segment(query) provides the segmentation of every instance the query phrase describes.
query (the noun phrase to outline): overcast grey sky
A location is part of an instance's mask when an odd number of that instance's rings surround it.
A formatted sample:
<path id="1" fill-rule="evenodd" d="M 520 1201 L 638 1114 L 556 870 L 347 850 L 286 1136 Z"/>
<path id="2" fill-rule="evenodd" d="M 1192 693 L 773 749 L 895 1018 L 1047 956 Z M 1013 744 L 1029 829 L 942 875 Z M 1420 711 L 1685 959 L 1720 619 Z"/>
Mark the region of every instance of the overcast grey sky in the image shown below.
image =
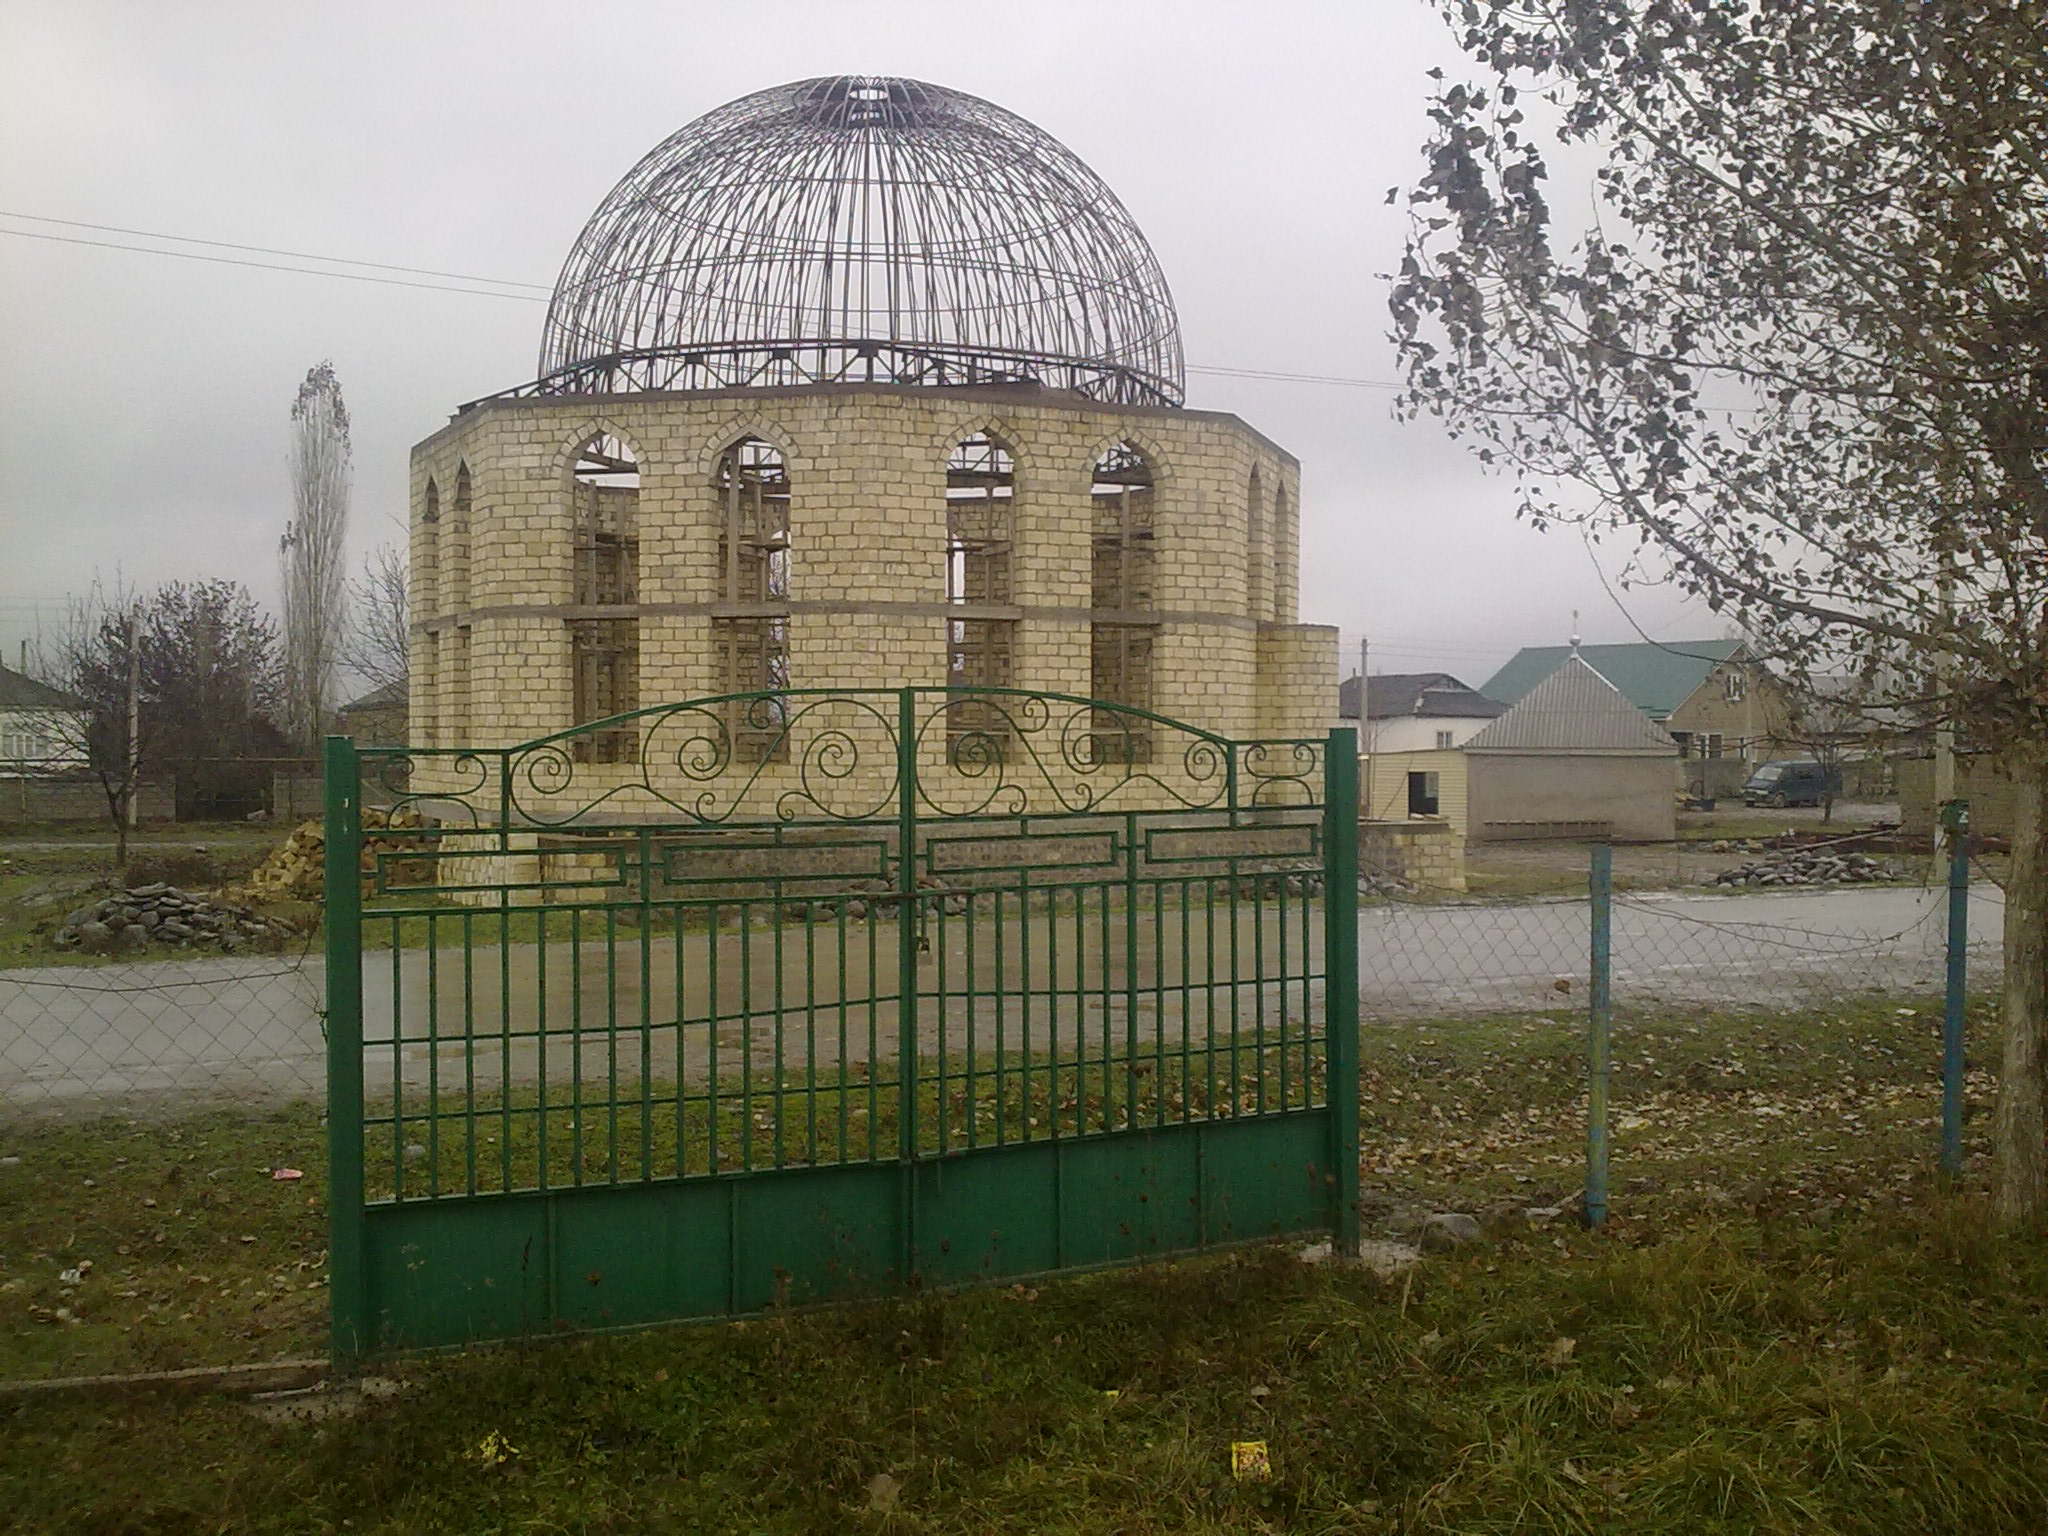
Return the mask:
<path id="1" fill-rule="evenodd" d="M 0 3 L 0 230 L 142 244 L 129 237 L 24 221 L 33 215 L 549 284 L 586 217 L 646 149 L 701 112 L 765 85 L 827 73 L 899 73 L 996 100 L 1063 140 L 1115 188 L 1153 244 L 1176 296 L 1190 364 L 1393 380 L 1383 274 L 1398 261 L 1403 225 L 1384 193 L 1418 175 L 1429 67 L 1460 67 L 1448 29 L 1420 0 L 987 6 L 962 3 L 451 3 Z M 287 514 L 287 410 L 308 366 L 333 358 L 355 422 L 354 552 L 402 536 L 407 452 L 463 402 L 533 377 L 542 305 L 213 264 L 0 234 L 0 642 L 6 656 L 98 573 L 139 582 L 226 574 L 275 602 L 277 540 Z M 1303 460 L 1303 619 L 1341 626 L 1347 673 L 1369 633 L 1375 670 L 1452 670 L 1477 685 L 1519 645 L 1562 643 L 1576 608 L 1588 640 L 1636 639 L 1576 534 L 1536 534 L 1512 519 L 1512 491 L 1427 422 L 1395 422 L 1390 391 L 1194 375 L 1188 403 L 1237 413 Z M 1644 631 L 1671 641 L 1720 634 L 1720 620 L 1653 590 L 1624 597 Z"/>

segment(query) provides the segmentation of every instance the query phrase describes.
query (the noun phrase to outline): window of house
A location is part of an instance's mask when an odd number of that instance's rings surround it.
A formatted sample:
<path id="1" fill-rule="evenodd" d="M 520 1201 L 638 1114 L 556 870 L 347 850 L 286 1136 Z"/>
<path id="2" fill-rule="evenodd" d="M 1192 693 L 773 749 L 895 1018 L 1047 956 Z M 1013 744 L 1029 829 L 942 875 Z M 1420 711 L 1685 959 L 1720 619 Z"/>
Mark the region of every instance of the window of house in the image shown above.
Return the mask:
<path id="1" fill-rule="evenodd" d="M 1408 772 L 1407 777 L 1408 816 L 1434 817 L 1439 815 L 1439 772 Z"/>
<path id="2" fill-rule="evenodd" d="M 1691 733 L 1686 731 L 1674 730 L 1669 732 L 1677 747 L 1678 755 L 1682 758 L 1691 755 L 1692 748 Z"/>
<path id="3" fill-rule="evenodd" d="M 1704 737 L 1705 749 L 1703 755 L 1709 759 L 1718 759 L 1722 757 L 1724 738 L 1722 733 L 1707 733 Z"/>
<path id="4" fill-rule="evenodd" d="M 949 457 L 947 475 L 947 605 L 947 679 L 949 688 L 1006 688 L 1013 685 L 1015 619 L 987 611 L 1012 604 L 1013 511 L 1015 490 L 1014 461 L 1005 445 L 979 432 L 956 444 Z M 1008 714 L 994 701 L 962 699 L 947 705 L 948 744 L 979 736 L 1007 737 Z"/>
<path id="5" fill-rule="evenodd" d="M 639 620 L 637 615 L 638 509 L 641 475 L 628 447 L 615 437 L 599 434 L 581 445 L 573 471 L 572 498 L 572 722 L 581 725 L 638 709 Z M 638 755 L 639 729 L 626 725 L 578 737 L 573 745 L 579 762 L 632 762 Z"/>
<path id="6" fill-rule="evenodd" d="M 1119 443 L 1102 456 L 1095 468 L 1092 490 L 1091 633 L 1091 695 L 1138 712 L 1152 710 L 1153 688 L 1155 542 L 1153 473 L 1141 453 L 1129 443 Z M 1126 712 L 1097 710 L 1092 742 L 1098 762 L 1143 762 L 1150 761 L 1153 735 L 1150 721 Z"/>
<path id="7" fill-rule="evenodd" d="M 1449 730 L 1437 730 L 1435 734 L 1435 745 L 1437 749 L 1442 750 L 1452 749 L 1454 742 L 1454 732 Z"/>
<path id="8" fill-rule="evenodd" d="M 1746 692 L 1746 675 L 1741 669 L 1732 668 L 1724 674 L 1724 687 L 1726 699 L 1731 702 L 1739 702 L 1744 699 Z"/>
<path id="9" fill-rule="evenodd" d="M 715 479 L 721 514 L 718 550 L 720 600 L 712 621 L 723 692 L 729 694 L 781 693 L 790 687 L 789 609 L 793 575 L 790 476 L 782 451 L 760 439 L 748 436 L 731 445 L 721 457 Z M 728 706 L 728 724 L 737 761 L 787 761 L 786 705 L 780 699 L 738 699 Z"/>

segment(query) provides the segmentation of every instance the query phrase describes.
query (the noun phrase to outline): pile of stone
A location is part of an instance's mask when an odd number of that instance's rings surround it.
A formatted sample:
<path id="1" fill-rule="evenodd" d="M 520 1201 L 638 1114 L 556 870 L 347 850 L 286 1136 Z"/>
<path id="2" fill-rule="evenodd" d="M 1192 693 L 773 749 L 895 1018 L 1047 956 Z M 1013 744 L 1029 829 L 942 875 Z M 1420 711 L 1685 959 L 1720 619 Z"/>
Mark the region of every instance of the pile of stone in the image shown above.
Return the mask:
<path id="1" fill-rule="evenodd" d="M 55 946 L 89 953 L 144 952 L 153 947 L 183 949 L 214 947 L 229 954 L 277 943 L 289 935 L 290 926 L 240 906 L 195 895 L 161 881 L 129 888 L 69 913 L 53 936 Z"/>
<path id="2" fill-rule="evenodd" d="M 317 900 L 324 894 L 325 842 L 323 823 L 310 819 L 297 826 L 283 844 L 249 874 L 248 889 L 264 896 Z M 365 834 L 361 856 L 363 873 L 367 876 L 374 872 L 378 853 L 416 851 L 419 840 L 377 836 L 373 834 L 419 827 L 421 818 L 408 808 L 389 817 L 379 808 L 364 808 L 361 822 Z"/>
<path id="3" fill-rule="evenodd" d="M 1417 894 L 1418 887 L 1415 883 L 1388 872 L 1367 868 L 1361 868 L 1358 879 L 1358 891 L 1360 896 L 1366 898 L 1382 898 Z"/>
<path id="4" fill-rule="evenodd" d="M 1899 868 L 1890 862 L 1855 852 L 1834 852 L 1825 847 L 1781 848 L 1757 861 L 1731 868 L 1709 877 L 1705 884 L 1721 887 L 1786 887 L 1852 883 L 1885 883 L 1905 878 Z"/>

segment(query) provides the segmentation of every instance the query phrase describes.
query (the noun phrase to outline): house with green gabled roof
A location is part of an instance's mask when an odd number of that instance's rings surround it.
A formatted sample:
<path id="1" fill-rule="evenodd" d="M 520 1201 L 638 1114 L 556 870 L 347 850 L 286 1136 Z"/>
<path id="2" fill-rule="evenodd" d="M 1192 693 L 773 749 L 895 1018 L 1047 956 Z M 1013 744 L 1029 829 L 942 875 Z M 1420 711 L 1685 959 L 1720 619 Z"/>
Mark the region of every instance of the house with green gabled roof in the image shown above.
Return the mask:
<path id="1" fill-rule="evenodd" d="M 1575 653 L 1634 705 L 1671 735 L 1684 758 L 1752 763 L 1770 758 L 1785 729 L 1784 692 L 1743 640 L 1738 638 L 1617 645 L 1579 645 Z M 1479 689 L 1483 695 L 1513 706 L 1575 654 L 1570 645 L 1523 648 Z"/>

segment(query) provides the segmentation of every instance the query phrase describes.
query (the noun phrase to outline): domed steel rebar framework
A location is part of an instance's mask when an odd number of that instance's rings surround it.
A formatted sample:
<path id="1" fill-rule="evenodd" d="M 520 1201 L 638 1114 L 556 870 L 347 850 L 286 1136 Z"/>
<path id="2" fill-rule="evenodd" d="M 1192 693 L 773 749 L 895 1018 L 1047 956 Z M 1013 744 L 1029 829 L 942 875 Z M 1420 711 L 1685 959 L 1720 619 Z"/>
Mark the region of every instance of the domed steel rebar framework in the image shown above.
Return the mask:
<path id="1" fill-rule="evenodd" d="M 557 280 L 545 327 L 534 394 L 723 388 L 829 382 L 948 384 L 1032 381 L 1111 402 L 1177 406 L 1185 399 L 1182 349 L 1174 304 L 1152 249 L 1109 187 L 1065 147 L 1024 119 L 976 97 L 907 79 L 839 76 L 802 81 L 751 94 L 704 115 L 663 142 L 619 183 L 586 225 Z"/>

